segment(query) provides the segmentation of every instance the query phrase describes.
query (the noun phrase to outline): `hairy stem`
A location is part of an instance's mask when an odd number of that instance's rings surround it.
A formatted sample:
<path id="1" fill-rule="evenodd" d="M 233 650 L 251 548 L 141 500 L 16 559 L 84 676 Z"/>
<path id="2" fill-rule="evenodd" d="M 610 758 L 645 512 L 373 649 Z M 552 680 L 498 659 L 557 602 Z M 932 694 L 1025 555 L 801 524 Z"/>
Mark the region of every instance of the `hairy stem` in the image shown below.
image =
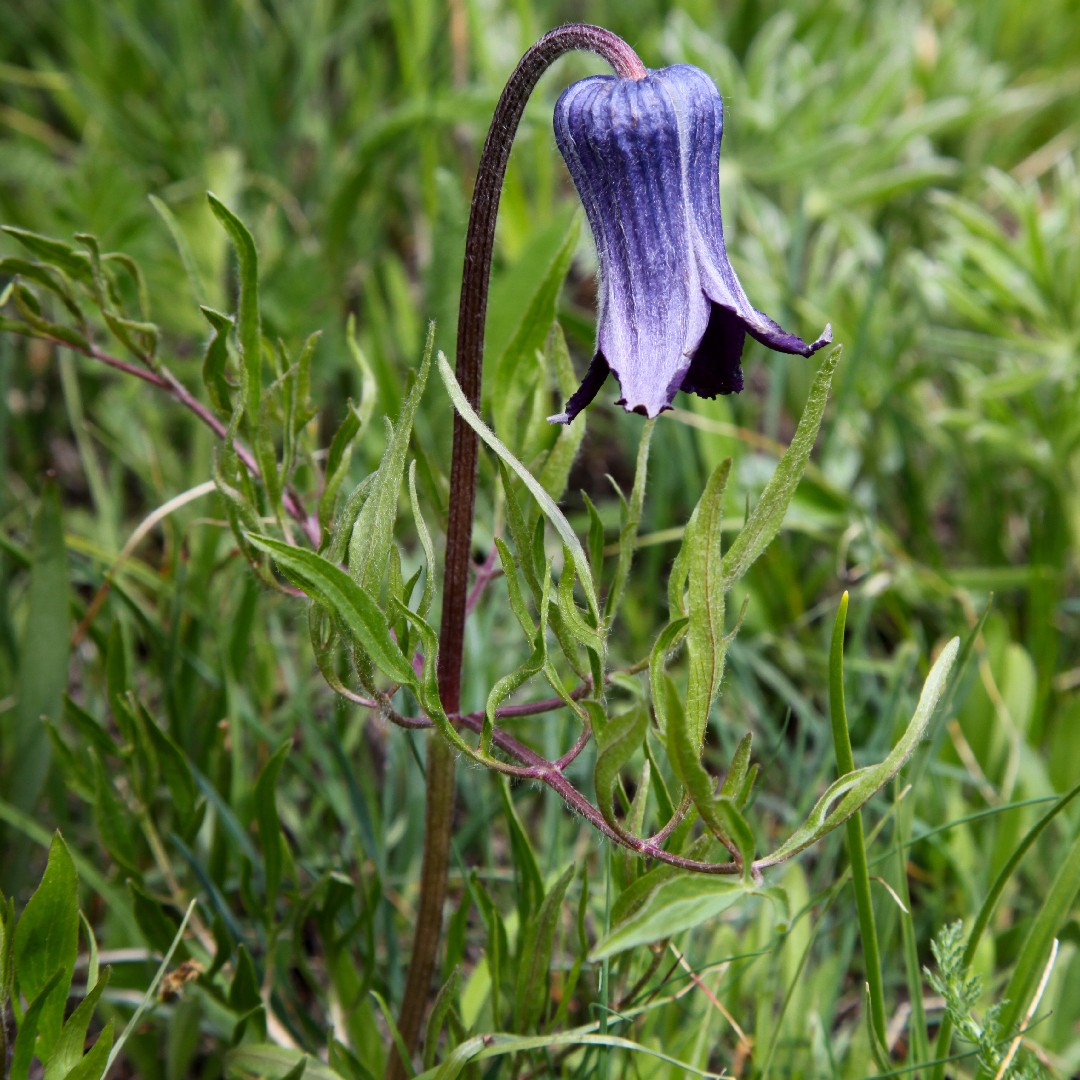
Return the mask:
<path id="1" fill-rule="evenodd" d="M 142 380 L 167 392 L 179 403 L 190 411 L 220 439 L 224 440 L 227 434 L 227 425 L 199 400 L 166 368 L 160 367 L 155 371 L 129 362 L 94 347 L 84 349 L 61 339 L 34 333 L 35 337 L 50 341 L 57 346 L 80 352 L 114 369 Z M 307 539 L 316 548 L 320 547 L 322 532 L 317 515 L 309 514 L 297 494 L 287 487 L 282 494 L 282 507 L 302 528 Z M 259 478 L 261 474 L 253 453 L 241 441 L 236 440 L 233 445 L 237 456 L 252 476 Z"/>
<path id="2" fill-rule="evenodd" d="M 527 101 L 542 74 L 561 54 L 582 49 L 600 54 L 620 77 L 643 79 L 647 70 L 627 44 L 610 32 L 594 26 L 571 24 L 547 33 L 525 53 L 507 83 L 497 105 L 481 156 L 472 202 L 465 248 L 456 355 L 456 376 L 464 394 L 475 410 L 480 406 L 483 342 L 497 211 L 511 147 Z M 399 1024 L 404 1043 L 411 1053 L 416 1047 L 436 962 L 445 894 L 453 809 L 454 759 L 450 749 L 437 738 L 432 740 L 428 758 L 425 848 L 416 931 Z M 478 446 L 477 436 L 458 414 L 454 421 L 438 677 L 441 702 L 449 715 L 459 712 Z M 405 1066 L 394 1053 L 387 1074 L 388 1080 L 404 1080 Z"/>

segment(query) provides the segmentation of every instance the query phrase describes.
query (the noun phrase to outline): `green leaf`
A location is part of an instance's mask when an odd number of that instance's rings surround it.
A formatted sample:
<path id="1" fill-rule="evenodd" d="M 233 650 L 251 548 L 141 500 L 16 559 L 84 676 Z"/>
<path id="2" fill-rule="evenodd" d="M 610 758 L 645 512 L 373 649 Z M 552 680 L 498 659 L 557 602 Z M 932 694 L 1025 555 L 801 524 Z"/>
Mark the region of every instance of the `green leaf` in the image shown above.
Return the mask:
<path id="1" fill-rule="evenodd" d="M 613 580 L 604 605 L 604 624 L 610 624 L 618 610 L 635 553 L 637 536 L 641 518 L 646 486 L 649 450 L 656 421 L 654 417 L 646 421 L 642 428 L 637 455 L 634 482 L 629 501 L 622 503 L 622 520 L 619 539 L 619 548 Z"/>
<path id="2" fill-rule="evenodd" d="M 420 600 L 416 610 L 420 618 L 426 618 L 436 594 L 437 588 L 438 565 L 431 537 L 421 511 L 416 488 L 416 465 L 415 461 L 410 464 L 408 483 L 410 505 L 419 541 L 425 558 L 424 585 Z"/>
<path id="3" fill-rule="evenodd" d="M 3 225 L 0 229 L 18 241 L 36 257 L 43 262 L 57 267 L 68 276 L 88 285 L 93 284 L 93 271 L 90 259 L 87 255 L 68 244 L 15 226 Z"/>
<path id="4" fill-rule="evenodd" d="M 299 1065 L 305 1065 L 303 1073 L 304 1080 L 341 1080 L 340 1075 L 328 1066 L 298 1050 L 267 1043 L 250 1043 L 228 1050 L 224 1057 L 226 1076 L 231 1080 L 284 1080 L 288 1077 L 298 1075 L 294 1072 Z"/>
<path id="5" fill-rule="evenodd" d="M 570 524 L 551 498 L 532 475 L 480 418 L 464 396 L 444 355 L 440 352 L 438 356 L 439 371 L 456 410 L 475 432 L 524 483 L 570 553 L 573 565 L 585 593 L 591 614 L 599 625 L 599 610 L 591 571 L 583 549 Z"/>
<path id="6" fill-rule="evenodd" d="M 384 674 L 400 684 L 415 688 L 417 680 L 411 666 L 390 633 L 388 620 L 371 596 L 344 571 L 319 555 L 268 536 L 248 534 L 247 538 L 254 547 L 270 554 L 283 573 L 310 597 L 329 609 L 337 616 L 356 642 Z"/>
<path id="7" fill-rule="evenodd" d="M 150 895 L 133 879 L 129 877 L 127 884 L 131 899 L 132 910 L 139 929 L 146 944 L 155 951 L 163 953 L 167 950 L 175 937 L 177 928 L 180 923 L 180 913 L 169 904 Z"/>
<path id="8" fill-rule="evenodd" d="M 175 246 L 188 281 L 190 298 L 197 303 L 206 293 L 197 264 L 187 240 L 171 208 L 157 196 L 150 194 L 148 200 L 167 228 Z"/>
<path id="9" fill-rule="evenodd" d="M 625 920 L 621 921 L 591 950 L 590 960 L 595 963 L 624 951 L 660 941 L 710 920 L 745 898 L 757 894 L 757 890 L 741 879 L 699 874 L 682 873 L 661 880 Z"/>
<path id="10" fill-rule="evenodd" d="M 228 1005 L 234 1012 L 245 1013 L 262 1005 L 259 978 L 250 953 L 242 943 L 238 948 L 234 968 L 234 975 L 228 991 Z"/>
<path id="11" fill-rule="evenodd" d="M 80 325 L 85 324 L 85 317 L 77 303 L 66 275 L 58 268 L 9 257 L 0 260 L 0 275 L 16 277 L 33 282 L 57 296 Z"/>
<path id="12" fill-rule="evenodd" d="M 138 1005 L 115 1043 L 109 1051 L 106 1067 L 106 1072 L 115 1063 L 131 1033 L 139 1028 L 145 1012 L 156 999 L 159 985 L 172 963 L 174 955 L 181 944 L 187 925 L 196 906 L 197 900 L 191 900 L 174 938 L 161 963 Z"/>
<path id="13" fill-rule="evenodd" d="M 167 786 L 179 819 L 183 823 L 187 822 L 194 810 L 197 793 L 197 787 L 187 758 L 168 733 L 161 728 L 148 710 L 144 710 L 144 728 L 153 746 L 161 774 Z"/>
<path id="14" fill-rule="evenodd" d="M 44 1080 L 64 1080 L 84 1058 L 83 1052 L 88 1028 L 98 1001 L 109 980 L 110 969 L 106 968 L 97 982 L 76 1008 L 64 1025 L 62 1032 L 46 1062 Z M 101 1063 L 103 1068 L 105 1059 L 102 1055 Z"/>
<path id="15" fill-rule="evenodd" d="M 752 746 L 752 734 L 748 732 L 740 741 L 733 756 L 732 763 L 720 791 L 720 795 L 733 799 L 740 808 L 746 802 L 743 797 L 750 769 L 750 758 Z"/>
<path id="16" fill-rule="evenodd" d="M 1051 953 L 1053 940 L 1076 913 L 1076 901 L 1080 891 L 1080 828 L 1074 832 L 1070 846 L 1059 866 L 1048 891 L 1028 930 L 1015 965 L 1003 994 L 1004 1004 L 1000 1018 L 1002 1031 L 1011 1034 L 1017 1030 L 1026 1013 Z"/>
<path id="17" fill-rule="evenodd" d="M 555 425 L 557 432 L 555 441 L 544 460 L 537 477 L 540 483 L 555 501 L 559 501 L 565 492 L 573 465 L 587 430 L 587 425 Z M 548 339 L 546 357 L 549 366 L 554 367 L 559 374 L 560 393 L 563 389 L 565 373 L 569 375 L 570 385 L 564 396 L 569 397 L 575 388 L 574 374 L 564 334 L 560 325 L 556 322 Z M 599 565 L 595 560 L 592 564 L 597 573 Z"/>
<path id="18" fill-rule="evenodd" d="M 228 357 L 228 338 L 235 324 L 231 317 L 206 306 L 200 306 L 200 310 L 212 327 L 212 334 L 204 355 L 202 370 L 202 379 L 210 399 L 215 408 L 227 415 L 232 411 L 231 396 L 231 389 L 225 374 Z"/>
<path id="19" fill-rule="evenodd" d="M 13 933 L 15 924 L 14 913 L 14 903 L 0 892 L 0 1011 L 6 1006 L 12 990 L 14 975 L 14 958 Z"/>
<path id="20" fill-rule="evenodd" d="M 723 559 L 722 577 L 724 592 L 741 578 L 779 532 L 788 507 L 806 467 L 823 417 L 834 372 L 843 350 L 840 345 L 827 354 L 817 372 L 795 434 L 753 510 Z"/>
<path id="21" fill-rule="evenodd" d="M 456 1011 L 455 1003 L 459 993 L 460 974 L 459 969 L 455 967 L 450 976 L 439 990 L 427 1021 L 423 1046 L 423 1058 L 425 1068 L 432 1068 L 437 1051 L 439 1035 L 451 1014 Z"/>
<path id="22" fill-rule="evenodd" d="M 37 999 L 47 985 L 53 986 L 51 993 L 42 997 L 38 1023 L 40 1043 L 39 1057 L 46 1061 L 60 1034 L 67 995 L 75 965 L 78 943 L 77 877 L 75 867 L 64 841 L 57 831 L 51 843 L 46 868 L 40 884 L 27 904 L 15 928 L 14 945 L 15 971 L 20 991 L 29 1002 Z"/>
<path id="23" fill-rule="evenodd" d="M 944 648 L 934 664 L 925 682 L 914 713 L 905 731 L 889 755 L 880 763 L 855 770 L 841 777 L 830 786 L 811 811 L 806 820 L 779 849 L 758 861 L 759 868 L 775 865 L 808 847 L 846 820 L 897 774 L 910 757 L 926 730 L 935 707 L 945 688 L 945 684 L 958 652 L 960 639 L 954 638 Z"/>
<path id="24" fill-rule="evenodd" d="M 63 692 L 68 680 L 69 642 L 69 620 L 68 569 L 59 496 L 56 484 L 49 480 L 44 487 L 40 506 L 34 520 L 29 591 L 27 598 L 27 616 L 19 648 L 17 702 L 5 738 L 9 748 L 7 776 L 4 781 L 4 797 L 20 811 L 31 812 L 47 778 L 49 766 L 49 740 L 43 717 L 58 723 L 62 708 Z M 6 883 L 12 888 L 23 876 L 24 845 L 17 843 L 8 846 L 3 858 L 10 876 Z"/>
<path id="25" fill-rule="evenodd" d="M 264 862 L 266 900 L 265 917 L 268 926 L 272 924 L 274 912 L 281 883 L 283 860 L 282 848 L 286 841 L 281 829 L 276 802 L 276 788 L 278 775 L 293 746 L 291 738 L 284 741 L 265 764 L 256 782 L 253 798 Z"/>
<path id="26" fill-rule="evenodd" d="M 558 299 L 576 247 L 580 225 L 578 216 L 561 213 L 544 229 L 536 234 L 512 270 L 493 283 L 485 351 L 493 359 L 488 395 L 495 427 L 520 447 L 523 433 L 520 416 L 524 408 L 539 392 L 547 395 L 547 388 L 539 386 L 544 370 L 539 355 L 555 321 Z"/>
<path id="27" fill-rule="evenodd" d="M 333 438 L 327 454 L 324 485 L 319 504 L 319 520 L 324 530 L 328 529 L 332 521 L 337 493 L 348 472 L 354 441 L 361 429 L 361 419 L 351 400 L 347 404 L 346 415 Z"/>
<path id="28" fill-rule="evenodd" d="M 614 806 L 614 793 L 620 770 L 628 763 L 641 746 L 648 730 L 649 714 L 647 707 L 642 703 L 622 714 L 593 727 L 597 748 L 594 777 L 597 805 L 609 826 L 619 834 L 623 834 L 623 830 L 616 816 Z"/>
<path id="29" fill-rule="evenodd" d="M 547 607 L 546 597 L 541 607 L 541 623 L 532 641 L 532 650 L 525 662 L 511 672 L 497 679 L 488 695 L 485 707 L 485 715 L 479 750 L 485 756 L 490 753 L 491 741 L 495 723 L 495 712 L 498 705 L 534 676 L 543 670 L 547 661 L 546 635 L 547 629 L 546 611 Z M 550 583 L 550 574 L 545 580 Z"/>
<path id="30" fill-rule="evenodd" d="M 725 488 L 732 462 L 728 459 L 719 465 L 710 477 L 686 528 L 685 540 L 688 551 L 688 610 L 687 647 L 689 662 L 689 674 L 685 706 L 686 728 L 681 734 L 686 738 L 685 751 L 696 759 L 700 754 L 710 709 L 719 688 L 725 658 L 724 621 L 726 584 L 722 579 L 721 531 Z"/>
<path id="31" fill-rule="evenodd" d="M 509 950 L 505 924 L 500 912 L 474 870 L 469 879 L 469 888 L 484 924 L 486 935 L 484 942 L 484 957 L 489 976 L 492 1016 L 499 1017 L 502 1011 L 503 978 Z M 538 898 L 543 892 L 541 879 L 536 892 Z M 518 893 L 520 907 L 520 899 L 524 890 L 519 888 Z"/>
<path id="32" fill-rule="evenodd" d="M 511 855 L 518 882 L 516 891 L 521 924 L 524 925 L 530 915 L 540 906 L 544 892 L 543 877 L 528 835 L 517 813 L 513 800 L 509 780 L 501 777 L 498 786 L 511 844 Z"/>
<path id="33" fill-rule="evenodd" d="M 42 1018 L 47 1006 L 51 1008 L 57 992 L 62 990 L 66 999 L 66 990 L 60 985 L 64 974 L 63 969 L 56 969 L 31 1000 L 18 1026 L 8 1076 L 10 1080 L 28 1080 L 30 1067 L 34 1057 Z M 47 1054 L 52 1045 L 42 1037 L 44 1047 L 39 1057 Z"/>
<path id="34" fill-rule="evenodd" d="M 554 940 L 566 891 L 576 871 L 576 866 L 572 864 L 555 883 L 545 897 L 539 909 L 527 924 L 518 951 L 515 1002 L 515 1025 L 518 1030 L 528 1030 L 536 1027 L 550 998 L 548 982 Z"/>
<path id="35" fill-rule="evenodd" d="M 363 588 L 375 595 L 384 574 L 392 542 L 398 503 L 406 466 L 406 460 L 416 413 L 429 376 L 434 339 L 434 326 L 430 326 L 422 359 L 411 389 L 404 401 L 366 500 L 353 527 L 348 560 L 349 574 Z"/>
<path id="36" fill-rule="evenodd" d="M 104 1080 L 114 1040 L 114 1021 L 110 1019 L 98 1037 L 93 1046 L 71 1070 L 63 1076 L 62 1080 Z"/>
<path id="37" fill-rule="evenodd" d="M 253 237 L 241 220 L 214 195 L 208 191 L 207 196 L 211 211 L 225 229 L 236 252 L 239 271 L 239 294 L 237 324 L 243 375 L 243 392 L 241 403 L 251 424 L 255 424 L 259 415 L 262 387 L 262 349 L 258 287 L 258 258 Z"/>

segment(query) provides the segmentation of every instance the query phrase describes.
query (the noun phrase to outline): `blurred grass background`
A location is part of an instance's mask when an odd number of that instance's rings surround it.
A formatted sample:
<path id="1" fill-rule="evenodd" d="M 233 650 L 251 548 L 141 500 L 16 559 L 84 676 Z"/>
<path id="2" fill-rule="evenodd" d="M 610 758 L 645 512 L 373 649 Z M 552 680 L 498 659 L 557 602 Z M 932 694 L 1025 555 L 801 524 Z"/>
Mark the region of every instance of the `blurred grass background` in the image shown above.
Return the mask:
<path id="1" fill-rule="evenodd" d="M 899 1060 L 920 1061 L 907 1028 L 930 938 L 944 923 L 971 918 L 1021 836 L 1080 773 L 1080 365 L 1080 25 L 1070 0 L 858 4 L 626 0 L 590 3 L 584 16 L 625 36 L 651 67 L 690 61 L 712 74 L 726 100 L 721 192 L 732 259 L 754 304 L 805 337 L 829 320 L 846 351 L 810 474 L 781 536 L 745 581 L 748 606 L 718 708 L 716 761 L 749 729 L 764 771 L 755 811 L 783 832 L 832 777 L 825 695 L 827 640 L 840 592 L 850 589 L 848 709 L 858 761 L 880 758 L 907 714 L 934 647 L 991 608 L 972 665 L 910 775 L 912 791 L 879 797 L 867 817 L 883 888 L 875 895 Z M 401 992 L 422 833 L 422 737 L 389 730 L 338 704 L 314 671 L 300 604 L 260 589 L 237 558 L 212 495 L 178 506 L 117 570 L 102 608 L 89 606 L 140 520 L 210 477 L 213 439 L 172 402 L 87 360 L 0 335 L 0 726 L 7 850 L 0 889 L 24 903 L 57 825 L 78 857 L 86 910 L 102 950 L 125 956 L 102 1007 L 128 1014 L 189 897 L 203 901 L 197 952 L 211 972 L 127 1042 L 128 1074 L 151 1078 L 257 1074 L 225 1047 L 243 1044 L 247 963 L 295 1045 L 330 1055 L 337 1075 L 378 1075 L 387 1039 L 370 988 L 395 1003 Z M 430 318 L 450 354 L 472 173 L 493 105 L 515 60 L 542 31 L 583 12 L 548 0 L 152 3 L 9 0 L 0 11 L 0 221 L 66 239 L 85 231 L 140 262 L 173 371 L 195 388 L 206 334 L 198 303 L 229 311 L 237 283 L 225 241 L 204 200 L 208 188 L 243 215 L 260 247 L 264 331 L 293 347 L 322 329 L 313 378 L 326 443 L 361 386 L 343 331 L 350 315 L 376 378 L 379 409 L 394 417 Z M 786 1077 L 870 1076 L 859 946 L 848 893 L 833 891 L 845 857 L 838 837 L 779 873 L 798 916 L 785 927 L 768 906 L 733 912 L 678 944 L 723 1011 L 667 957 L 654 975 L 658 1003 L 620 1031 L 701 1068 Z M 524 877 L 519 818 L 545 882 L 575 860 L 589 867 L 590 894 L 575 882 L 546 1024 L 557 1029 L 595 1020 L 598 971 L 570 980 L 579 908 L 586 937 L 602 924 L 610 852 L 551 796 L 469 773 L 461 787 L 448 967 L 462 964 L 462 1021 L 488 1031 L 509 1026 L 484 964 L 500 932 L 515 936 Z M 685 397 L 654 436 L 642 548 L 613 650 L 631 661 L 648 649 L 677 529 L 719 459 L 734 457 L 732 515 L 762 486 L 804 402 L 813 368 L 750 344 L 745 394 L 713 403 Z M 496 257 L 495 324 L 564 240 L 574 197 L 551 137 L 551 106 L 563 85 L 602 66 L 575 56 L 546 76 L 527 111 L 505 188 Z M 1054 820 L 1012 879 L 977 958 L 988 1003 L 997 999 L 1078 823 L 1075 808 Z M 617 531 L 618 506 L 605 472 L 629 490 L 639 421 L 609 407 L 594 409 L 566 507 L 584 523 L 582 488 Z M 1054 1076 L 1080 1071 L 1080 927 L 1074 910 L 1030 1039 Z M 256 778 L 286 737 L 295 740 L 276 783 L 293 884 L 284 915 L 261 894 Z M 501 1062 L 483 1075 L 684 1075 L 641 1054 L 583 1052 Z M 591 348 L 594 258 L 584 232 L 559 309 L 580 370 Z M 500 613 L 479 614 L 467 666 L 472 707 L 517 657 Z M 434 464 L 447 456 L 450 406 L 428 393 L 416 440 Z M 149 725 L 167 732 L 193 777 L 192 808 L 166 785 Z M 14 739 L 26 709 L 49 714 L 56 735 L 29 750 Z M 357 478 L 379 461 L 378 432 L 355 451 Z M 648 966 L 636 955 L 612 976 L 624 992 Z M 555 724 L 528 732 L 538 746 L 560 746 Z M 176 236 L 148 196 L 170 209 Z"/>

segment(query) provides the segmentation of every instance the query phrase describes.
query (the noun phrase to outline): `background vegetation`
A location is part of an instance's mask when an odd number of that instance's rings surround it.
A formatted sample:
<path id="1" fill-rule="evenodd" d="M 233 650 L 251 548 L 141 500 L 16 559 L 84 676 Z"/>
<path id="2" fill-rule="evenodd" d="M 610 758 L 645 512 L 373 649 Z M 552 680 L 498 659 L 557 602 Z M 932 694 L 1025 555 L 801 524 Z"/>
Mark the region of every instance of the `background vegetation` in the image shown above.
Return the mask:
<path id="1" fill-rule="evenodd" d="M 732 258 L 754 303 L 805 336 L 829 320 L 845 350 L 813 462 L 780 536 L 739 587 L 748 604 L 713 718 L 709 754 L 719 772 L 747 729 L 763 770 L 751 813 L 767 833 L 788 832 L 835 775 L 827 705 L 829 638 L 841 592 L 848 589 L 847 707 L 858 764 L 885 756 L 942 641 L 981 626 L 944 709 L 908 771 L 864 813 L 891 1041 L 887 1064 L 867 1033 L 863 954 L 840 833 L 768 878 L 790 897 L 790 919 L 761 899 L 734 908 L 667 943 L 596 963 L 588 959 L 631 868 L 551 793 L 461 768 L 444 980 L 456 970 L 431 1029 L 425 1064 L 456 1076 L 454 1048 L 487 1031 L 546 1036 L 466 1067 L 475 1075 L 864 1077 L 903 1069 L 930 1077 L 945 989 L 960 1033 L 949 1075 L 969 1076 L 1022 1021 L 1054 935 L 1062 943 L 1015 1067 L 1066 1077 L 1080 1071 L 1077 806 L 1066 806 L 1031 836 L 1080 772 L 1080 243 L 1080 25 L 1068 0 L 915 3 L 597 0 L 585 16 L 625 36 L 650 66 L 690 61 L 713 75 L 727 103 L 721 189 Z M 402 732 L 339 700 L 317 672 L 302 601 L 270 590 L 239 555 L 212 480 L 215 437 L 169 396 L 66 348 L 0 332 L 0 803 L 4 957 L 27 958 L 46 927 L 76 925 L 72 874 L 79 878 L 78 954 L 39 957 L 6 1010 L 7 1031 L 57 967 L 90 1003 L 50 1076 L 101 1076 L 103 1057 L 81 1064 L 82 1041 L 128 1033 L 109 1076 L 380 1076 L 407 964 L 422 835 L 424 733 Z M 209 331 L 198 305 L 231 312 L 238 282 L 228 237 L 206 203 L 210 189 L 246 221 L 259 246 L 263 332 L 292 359 L 315 330 L 308 439 L 327 448 L 354 401 L 373 418 L 355 444 L 343 492 L 376 467 L 385 444 L 379 415 L 397 416 L 432 318 L 438 347 L 452 354 L 465 219 L 478 150 L 506 74 L 539 33 L 582 11 L 552 0 L 153 4 L 10 0 L 0 10 L 0 222 L 65 241 L 84 233 L 141 267 L 144 289 L 115 261 L 117 297 L 158 330 L 157 354 L 197 397 Z M 629 664 L 649 651 L 682 527 L 716 464 L 734 458 L 728 503 L 733 525 L 770 473 L 801 412 L 816 365 L 750 347 L 747 393 L 712 403 L 686 398 L 656 426 L 638 555 L 611 650 Z M 593 259 L 550 129 L 551 105 L 563 85 L 602 66 L 581 56 L 561 61 L 529 105 L 503 197 L 488 353 L 498 358 L 532 312 L 557 313 L 537 291 L 563 253 L 575 252 L 556 309 L 580 371 L 592 345 Z M 595 406 L 563 506 L 586 533 L 585 491 L 616 542 L 620 504 L 606 473 L 629 492 L 641 419 Z M 488 687 L 526 656 L 497 594 L 472 619 L 465 707 L 482 708 Z M 443 504 L 452 408 L 434 379 L 418 411 L 412 446 L 427 499 Z M 499 512 L 491 462 L 483 467 L 476 549 L 488 553 Z M 533 389 L 489 401 L 498 431 L 512 441 Z M 520 721 L 521 736 L 555 757 L 567 739 L 562 720 Z M 967 934 L 990 895 L 999 900 L 972 957 L 941 928 L 961 919 Z M 65 992 L 54 986 L 41 1011 L 41 1037 L 59 1038 Z M 535 952 L 539 919 L 551 957 L 536 983 L 521 979 L 522 958 Z M 952 982 L 927 982 L 934 935 Z M 37 256 L 11 233 L 0 236 L 0 257 Z M 583 1031 L 626 1039 L 621 1050 L 584 1045 Z M 300 463 L 295 481 L 314 505 L 314 467 Z M 95 340 L 117 354 L 116 327 L 97 326 Z M 33 1045 L 6 1047 L 25 1076 Z M 151 985 L 171 946 L 165 985 Z"/>

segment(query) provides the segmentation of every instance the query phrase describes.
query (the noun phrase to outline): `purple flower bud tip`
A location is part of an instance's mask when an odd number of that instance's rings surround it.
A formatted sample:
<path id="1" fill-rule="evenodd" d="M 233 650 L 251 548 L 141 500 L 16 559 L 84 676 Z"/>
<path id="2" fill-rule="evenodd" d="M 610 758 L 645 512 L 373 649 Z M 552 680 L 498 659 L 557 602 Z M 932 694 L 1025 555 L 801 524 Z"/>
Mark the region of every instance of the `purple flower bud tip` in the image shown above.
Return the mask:
<path id="1" fill-rule="evenodd" d="M 706 73 L 688 64 L 650 71 L 642 80 L 599 75 L 573 84 L 559 97 L 554 116 L 555 138 L 584 205 L 598 250 L 599 276 L 596 354 L 580 387 L 551 422 L 568 423 L 592 401 L 611 371 L 620 383 L 623 408 L 652 417 L 669 408 L 679 389 L 709 398 L 742 390 L 741 356 L 746 333 L 775 351 L 808 356 L 832 341 L 831 325 L 811 345 L 785 330 L 751 305 L 727 257 L 721 222 L 718 175 L 724 111 L 720 94 Z"/>

